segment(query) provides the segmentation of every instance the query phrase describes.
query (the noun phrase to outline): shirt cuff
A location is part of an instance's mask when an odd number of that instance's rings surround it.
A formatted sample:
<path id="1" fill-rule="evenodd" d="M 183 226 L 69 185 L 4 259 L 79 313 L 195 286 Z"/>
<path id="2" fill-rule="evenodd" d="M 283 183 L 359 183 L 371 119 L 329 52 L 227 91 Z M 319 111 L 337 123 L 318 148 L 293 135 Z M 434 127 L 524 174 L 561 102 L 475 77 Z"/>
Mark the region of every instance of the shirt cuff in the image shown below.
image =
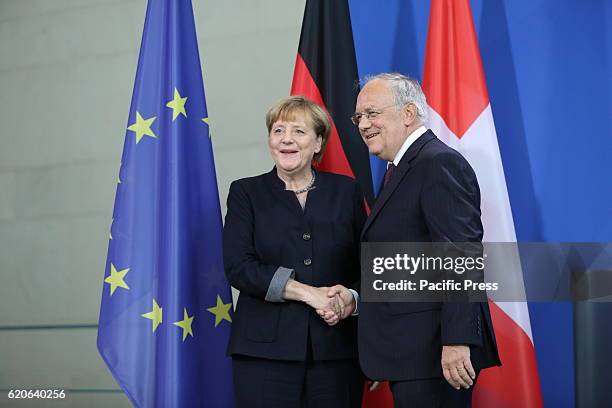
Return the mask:
<path id="1" fill-rule="evenodd" d="M 360 298 L 358 293 L 353 289 L 349 289 L 351 288 L 347 289 L 351 292 L 355 301 L 355 309 L 351 315 L 352 316 L 357 316 L 359 313 L 359 309 L 358 311 L 359 306 L 359 302 Z"/>
<path id="2" fill-rule="evenodd" d="M 271 280 L 266 294 L 265 296 L 265 300 L 271 302 L 284 302 L 283 295 L 284 290 L 287 283 L 289 279 L 293 278 L 295 274 L 294 270 L 283 267 L 279 267 L 276 271 Z"/>

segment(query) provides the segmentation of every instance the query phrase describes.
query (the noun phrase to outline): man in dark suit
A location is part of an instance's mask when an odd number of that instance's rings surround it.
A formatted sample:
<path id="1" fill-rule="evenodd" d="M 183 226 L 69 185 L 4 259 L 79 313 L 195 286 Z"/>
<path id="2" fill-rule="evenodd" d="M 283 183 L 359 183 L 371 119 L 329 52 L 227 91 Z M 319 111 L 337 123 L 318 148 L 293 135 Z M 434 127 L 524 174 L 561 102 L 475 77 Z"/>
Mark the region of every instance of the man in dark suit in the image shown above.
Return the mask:
<path id="1" fill-rule="evenodd" d="M 423 126 L 427 115 L 425 97 L 418 82 L 400 74 L 380 74 L 370 79 L 359 93 L 354 121 L 371 153 L 388 162 L 383 188 L 362 231 L 361 242 L 481 242 L 483 234 L 480 213 L 480 192 L 474 171 L 460 154 L 446 145 Z M 359 356 L 362 369 L 371 380 L 389 380 L 396 407 L 470 407 L 473 386 L 481 369 L 500 364 L 489 310 L 487 303 L 374 303 L 362 302 L 359 306 Z M 350 300 L 345 290 L 339 289 L 343 298 Z"/>

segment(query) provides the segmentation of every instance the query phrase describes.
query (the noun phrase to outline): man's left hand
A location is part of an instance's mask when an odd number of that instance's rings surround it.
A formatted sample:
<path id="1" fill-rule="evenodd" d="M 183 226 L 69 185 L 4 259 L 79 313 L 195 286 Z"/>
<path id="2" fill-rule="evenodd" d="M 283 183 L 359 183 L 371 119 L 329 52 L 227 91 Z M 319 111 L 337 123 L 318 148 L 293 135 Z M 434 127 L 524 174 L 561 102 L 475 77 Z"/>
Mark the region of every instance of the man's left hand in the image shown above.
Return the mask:
<path id="1" fill-rule="evenodd" d="M 470 388 L 473 384 L 473 381 L 476 377 L 475 372 L 472 366 L 470 358 L 470 350 L 468 345 L 443 345 L 442 352 L 441 363 L 444 377 L 452 387 L 458 390 L 462 387 L 466 389 Z"/>

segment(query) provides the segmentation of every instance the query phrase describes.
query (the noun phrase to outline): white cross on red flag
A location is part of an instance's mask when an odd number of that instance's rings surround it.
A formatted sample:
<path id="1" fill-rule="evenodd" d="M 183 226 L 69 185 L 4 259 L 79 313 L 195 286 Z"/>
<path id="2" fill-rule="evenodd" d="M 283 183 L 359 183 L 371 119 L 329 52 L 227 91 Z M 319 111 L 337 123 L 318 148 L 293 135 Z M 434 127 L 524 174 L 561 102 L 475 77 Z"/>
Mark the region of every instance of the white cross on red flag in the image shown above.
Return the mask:
<path id="1" fill-rule="evenodd" d="M 440 139 L 463 154 L 476 172 L 482 195 L 481 208 L 485 242 L 517 242 L 500 152 L 477 39 L 472 18 L 469 0 L 432 0 L 431 5 L 425 61 L 423 87 L 430 110 L 429 126 Z M 527 304 L 523 302 L 499 302 L 489 301 L 502 366 L 483 370 L 474 392 L 473 402 L 475 407 L 543 407 Z"/>

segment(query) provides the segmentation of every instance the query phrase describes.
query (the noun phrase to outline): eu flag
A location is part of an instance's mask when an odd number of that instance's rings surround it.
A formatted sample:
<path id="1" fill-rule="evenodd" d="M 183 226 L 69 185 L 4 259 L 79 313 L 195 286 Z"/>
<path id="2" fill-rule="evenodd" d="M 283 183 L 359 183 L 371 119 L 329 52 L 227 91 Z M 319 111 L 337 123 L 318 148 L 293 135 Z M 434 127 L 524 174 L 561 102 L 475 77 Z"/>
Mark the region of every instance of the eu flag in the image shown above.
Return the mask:
<path id="1" fill-rule="evenodd" d="M 103 287 L 97 344 L 100 353 L 118 383 L 136 407 L 229 407 L 233 405 L 230 361 L 225 355 L 231 320 L 231 293 L 223 273 L 221 236 L 222 226 L 217 185 L 191 0 L 149 0 L 118 180 Z"/>

